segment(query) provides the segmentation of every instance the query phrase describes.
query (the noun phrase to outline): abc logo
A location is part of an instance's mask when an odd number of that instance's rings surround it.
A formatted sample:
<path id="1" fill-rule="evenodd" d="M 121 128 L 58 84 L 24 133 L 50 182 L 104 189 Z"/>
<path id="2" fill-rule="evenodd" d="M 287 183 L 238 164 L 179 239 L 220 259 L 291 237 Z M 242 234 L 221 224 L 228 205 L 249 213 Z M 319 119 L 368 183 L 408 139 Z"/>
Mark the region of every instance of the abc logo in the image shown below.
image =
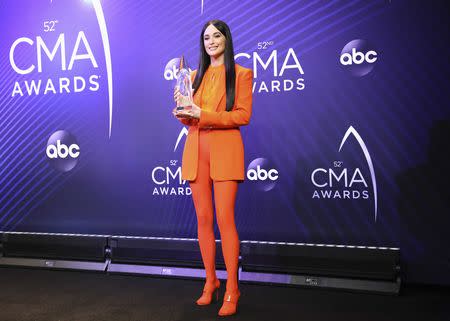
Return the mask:
<path id="1" fill-rule="evenodd" d="M 264 169 L 261 169 L 260 165 L 257 165 L 257 168 L 248 170 L 247 175 L 247 176 L 249 180 L 260 180 L 265 181 L 263 180 L 269 179 L 273 181 L 277 179 L 278 179 L 278 171 L 274 169 L 271 169 L 268 171 Z"/>
<path id="2" fill-rule="evenodd" d="M 367 41 L 361 39 L 357 39 L 349 42 L 342 50 L 340 57 L 340 63 L 348 69 L 352 75 L 360 77 L 365 75 L 369 73 L 374 67 L 375 62 L 379 59 L 376 51 L 369 45 Z"/>
<path id="3" fill-rule="evenodd" d="M 69 156 L 73 158 L 77 158 L 80 154 L 79 150 L 79 146 L 76 144 L 72 144 L 69 146 L 62 144 L 60 140 L 57 140 L 56 146 L 54 145 L 48 145 L 46 151 L 47 156 L 51 159 L 63 158 L 63 159 Z"/>
<path id="4" fill-rule="evenodd" d="M 263 158 L 257 158 L 250 163 L 247 169 L 247 178 L 256 184 L 257 188 L 264 191 L 268 191 L 274 188 L 278 179 L 279 175 L 278 171 L 271 165 L 267 159 Z"/>
<path id="5" fill-rule="evenodd" d="M 180 58 L 174 58 L 170 60 L 165 67 L 164 74 L 164 78 L 167 80 L 174 80 L 177 78 L 178 74 L 178 67 L 180 63 Z"/>
<path id="6" fill-rule="evenodd" d="M 363 62 L 374 63 L 377 59 L 377 54 L 375 51 L 371 50 L 364 54 L 361 52 L 355 50 L 357 49 L 353 48 L 352 47 L 351 54 L 347 53 L 342 54 L 340 60 L 341 64 L 346 65 L 352 65 L 353 63 L 358 64 L 362 64 Z"/>
<path id="7" fill-rule="evenodd" d="M 71 170 L 76 166 L 80 152 L 80 148 L 74 136 L 68 132 L 63 130 L 59 130 L 52 134 L 48 140 L 46 150 L 46 155 L 50 163 L 53 167 L 59 171 L 63 172 L 67 172 Z"/>

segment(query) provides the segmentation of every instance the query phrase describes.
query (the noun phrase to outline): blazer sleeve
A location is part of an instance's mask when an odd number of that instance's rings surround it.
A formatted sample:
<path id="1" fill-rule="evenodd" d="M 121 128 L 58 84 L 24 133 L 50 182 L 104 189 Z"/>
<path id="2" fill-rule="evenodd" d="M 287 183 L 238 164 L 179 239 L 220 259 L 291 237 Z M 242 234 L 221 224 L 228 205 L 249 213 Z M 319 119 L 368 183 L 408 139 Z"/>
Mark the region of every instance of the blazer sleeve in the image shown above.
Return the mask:
<path id="1" fill-rule="evenodd" d="M 252 111 L 252 88 L 253 72 L 248 69 L 244 69 L 239 75 L 237 81 L 238 81 L 238 85 L 236 89 L 235 106 L 231 111 L 212 111 L 202 110 L 200 115 L 199 126 L 202 127 L 206 127 L 211 126 L 217 128 L 231 128 L 246 125 L 249 123 Z"/>

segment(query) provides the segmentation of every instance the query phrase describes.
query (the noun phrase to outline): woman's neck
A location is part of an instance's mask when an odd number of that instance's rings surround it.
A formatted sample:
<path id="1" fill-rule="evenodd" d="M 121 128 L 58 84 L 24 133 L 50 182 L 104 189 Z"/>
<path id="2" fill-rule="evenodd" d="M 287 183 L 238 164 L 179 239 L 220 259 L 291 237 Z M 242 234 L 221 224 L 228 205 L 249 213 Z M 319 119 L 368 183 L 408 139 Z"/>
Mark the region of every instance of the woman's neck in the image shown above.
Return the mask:
<path id="1" fill-rule="evenodd" d="M 222 64 L 224 64 L 224 54 L 221 54 L 221 55 L 217 57 L 211 56 L 211 66 L 214 67 L 218 66 Z"/>

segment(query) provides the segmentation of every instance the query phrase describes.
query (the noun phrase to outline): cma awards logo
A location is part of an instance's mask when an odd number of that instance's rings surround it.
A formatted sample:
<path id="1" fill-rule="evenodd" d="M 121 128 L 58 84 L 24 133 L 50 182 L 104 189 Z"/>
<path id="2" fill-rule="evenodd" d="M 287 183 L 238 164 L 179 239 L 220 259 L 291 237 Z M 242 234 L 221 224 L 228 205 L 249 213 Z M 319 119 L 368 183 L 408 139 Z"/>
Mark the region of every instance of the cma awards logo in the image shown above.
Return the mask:
<path id="1" fill-rule="evenodd" d="M 235 54 L 236 63 L 242 62 L 246 65 L 250 62 L 254 78 L 252 90 L 255 94 L 297 91 L 301 91 L 305 89 L 304 70 L 294 49 L 290 47 L 286 53 L 281 53 L 277 50 L 270 50 L 274 43 L 274 41 L 258 43 L 258 50 L 250 53 L 241 53 Z M 175 80 L 178 74 L 179 58 L 172 58 L 166 65 L 164 69 L 164 78 L 167 80 Z"/>
<path id="2" fill-rule="evenodd" d="M 247 171 L 247 178 L 251 183 L 255 185 L 257 189 L 266 192 L 272 190 L 276 185 L 279 175 L 278 170 L 274 168 L 273 164 L 265 158 L 257 158 L 248 165 Z"/>
<path id="3" fill-rule="evenodd" d="M 96 92 L 100 89 L 100 76 L 95 71 L 88 75 L 81 75 L 81 71 L 77 66 L 83 62 L 89 64 L 93 71 L 97 70 L 99 67 L 87 35 L 84 31 L 77 31 L 75 43 L 67 41 L 74 36 L 59 31 L 64 21 L 56 20 L 42 21 L 41 34 L 33 37 L 23 36 L 13 41 L 9 50 L 9 63 L 14 72 L 20 76 L 11 89 L 11 97 L 16 99 L 24 96 L 55 95 L 78 93 L 89 91 Z M 109 106 L 109 137 L 111 136 L 112 124 L 113 95 L 112 76 L 112 64 L 108 34 L 100 0 L 92 0 L 82 5 L 92 5 L 95 11 L 101 35 L 104 51 L 107 75 Z M 43 75 L 56 69 L 62 73 L 47 78 Z M 31 51 L 33 55 L 31 60 L 23 61 L 24 53 Z M 56 41 L 48 39 L 56 39 L 49 34 L 57 34 Z M 49 3 L 51 5 L 57 2 L 56 0 Z"/>
<path id="4" fill-rule="evenodd" d="M 359 77 L 366 75 L 371 72 L 374 67 L 375 63 L 378 59 L 378 54 L 368 42 L 364 40 L 360 39 L 356 39 L 351 41 L 342 49 L 340 57 L 340 63 L 353 75 Z"/>
<path id="5" fill-rule="evenodd" d="M 353 135 L 363 152 L 370 174 L 370 179 L 373 191 L 369 192 L 368 177 L 364 176 L 360 168 L 346 168 L 343 161 L 334 161 L 331 167 L 327 168 L 317 168 L 312 171 L 311 176 L 311 181 L 315 188 L 311 199 L 355 200 L 360 199 L 369 200 L 372 193 L 374 204 L 374 220 L 377 221 L 377 211 L 378 207 L 377 200 L 377 186 L 373 162 L 367 147 L 359 133 L 351 125 L 344 136 L 339 147 L 340 153 L 350 135 Z"/>
<path id="6" fill-rule="evenodd" d="M 70 58 L 68 64 L 66 57 L 66 47 L 65 34 L 61 33 L 54 45 L 49 47 L 45 42 L 41 36 L 37 36 L 35 41 L 27 37 L 21 37 L 14 41 L 10 49 L 9 57 L 11 66 L 16 73 L 20 75 L 26 75 L 30 74 L 37 69 L 37 73 L 43 73 L 43 59 L 53 61 L 59 52 L 61 62 L 60 69 L 67 72 L 72 70 L 77 61 L 82 60 L 89 60 L 94 69 L 99 67 L 93 54 L 85 33 L 81 30 L 71 52 Z M 71 78 L 65 77 L 31 80 L 15 81 L 11 97 L 23 96 L 71 93 L 78 93 L 87 90 L 97 92 L 99 88 L 99 75 L 94 74 L 85 79 L 85 77 L 76 75 Z M 24 49 L 25 45 L 31 46 L 36 48 L 36 66 L 33 62 L 27 67 L 18 66 L 16 57 L 20 54 L 21 49 Z M 85 51 L 82 55 L 80 51 Z"/>
<path id="7" fill-rule="evenodd" d="M 157 196 L 162 196 L 173 195 L 177 196 L 186 195 L 191 195 L 192 193 L 191 188 L 186 184 L 186 180 L 182 180 L 181 175 L 181 165 L 178 159 L 172 159 L 168 161 L 168 165 L 162 165 L 154 167 L 151 173 L 151 178 L 154 185 L 152 195 Z M 183 127 L 179 134 L 174 147 L 174 152 L 176 152 L 180 142 L 188 133 L 186 127 Z"/>
<path id="8" fill-rule="evenodd" d="M 271 93 L 295 91 L 301 91 L 305 89 L 305 79 L 303 78 L 304 72 L 294 48 L 288 48 L 287 53 L 282 53 L 277 50 L 272 48 L 274 41 L 268 41 L 264 42 L 260 42 L 256 45 L 258 50 L 251 53 L 239 53 L 235 55 L 236 62 L 246 59 L 250 60 L 254 78 L 252 91 L 257 94 L 264 93 Z"/>
<path id="9" fill-rule="evenodd" d="M 80 154 L 80 148 L 76 139 L 72 134 L 64 130 L 58 130 L 50 136 L 47 142 L 46 152 L 46 156 L 51 166 L 57 170 L 61 172 L 66 172 L 70 171 L 77 165 Z"/>

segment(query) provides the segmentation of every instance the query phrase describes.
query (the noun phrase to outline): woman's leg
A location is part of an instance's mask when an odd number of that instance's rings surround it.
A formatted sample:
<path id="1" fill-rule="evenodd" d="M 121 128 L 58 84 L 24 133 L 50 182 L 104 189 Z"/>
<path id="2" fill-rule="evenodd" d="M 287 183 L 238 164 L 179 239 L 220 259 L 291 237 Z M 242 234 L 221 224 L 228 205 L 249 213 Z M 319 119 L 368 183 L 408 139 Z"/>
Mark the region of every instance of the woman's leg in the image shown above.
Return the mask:
<path id="1" fill-rule="evenodd" d="M 238 290 L 238 281 L 237 277 L 238 267 L 239 245 L 239 240 L 235 222 L 234 212 L 236 195 L 238 186 L 237 181 L 214 181 L 214 194 L 217 220 L 221 236 L 222 244 L 222 250 L 226 266 L 228 277 L 226 287 L 227 292 L 234 292 Z"/>
<path id="2" fill-rule="evenodd" d="M 213 214 L 212 191 L 212 181 L 210 177 L 209 150 L 208 138 L 205 133 L 200 132 L 200 148 L 198 164 L 198 171 L 196 180 L 190 182 L 191 190 L 197 217 L 197 226 L 199 245 L 206 273 L 206 282 L 212 283 L 216 280 L 215 261 L 215 255 L 216 249 L 213 225 Z"/>

